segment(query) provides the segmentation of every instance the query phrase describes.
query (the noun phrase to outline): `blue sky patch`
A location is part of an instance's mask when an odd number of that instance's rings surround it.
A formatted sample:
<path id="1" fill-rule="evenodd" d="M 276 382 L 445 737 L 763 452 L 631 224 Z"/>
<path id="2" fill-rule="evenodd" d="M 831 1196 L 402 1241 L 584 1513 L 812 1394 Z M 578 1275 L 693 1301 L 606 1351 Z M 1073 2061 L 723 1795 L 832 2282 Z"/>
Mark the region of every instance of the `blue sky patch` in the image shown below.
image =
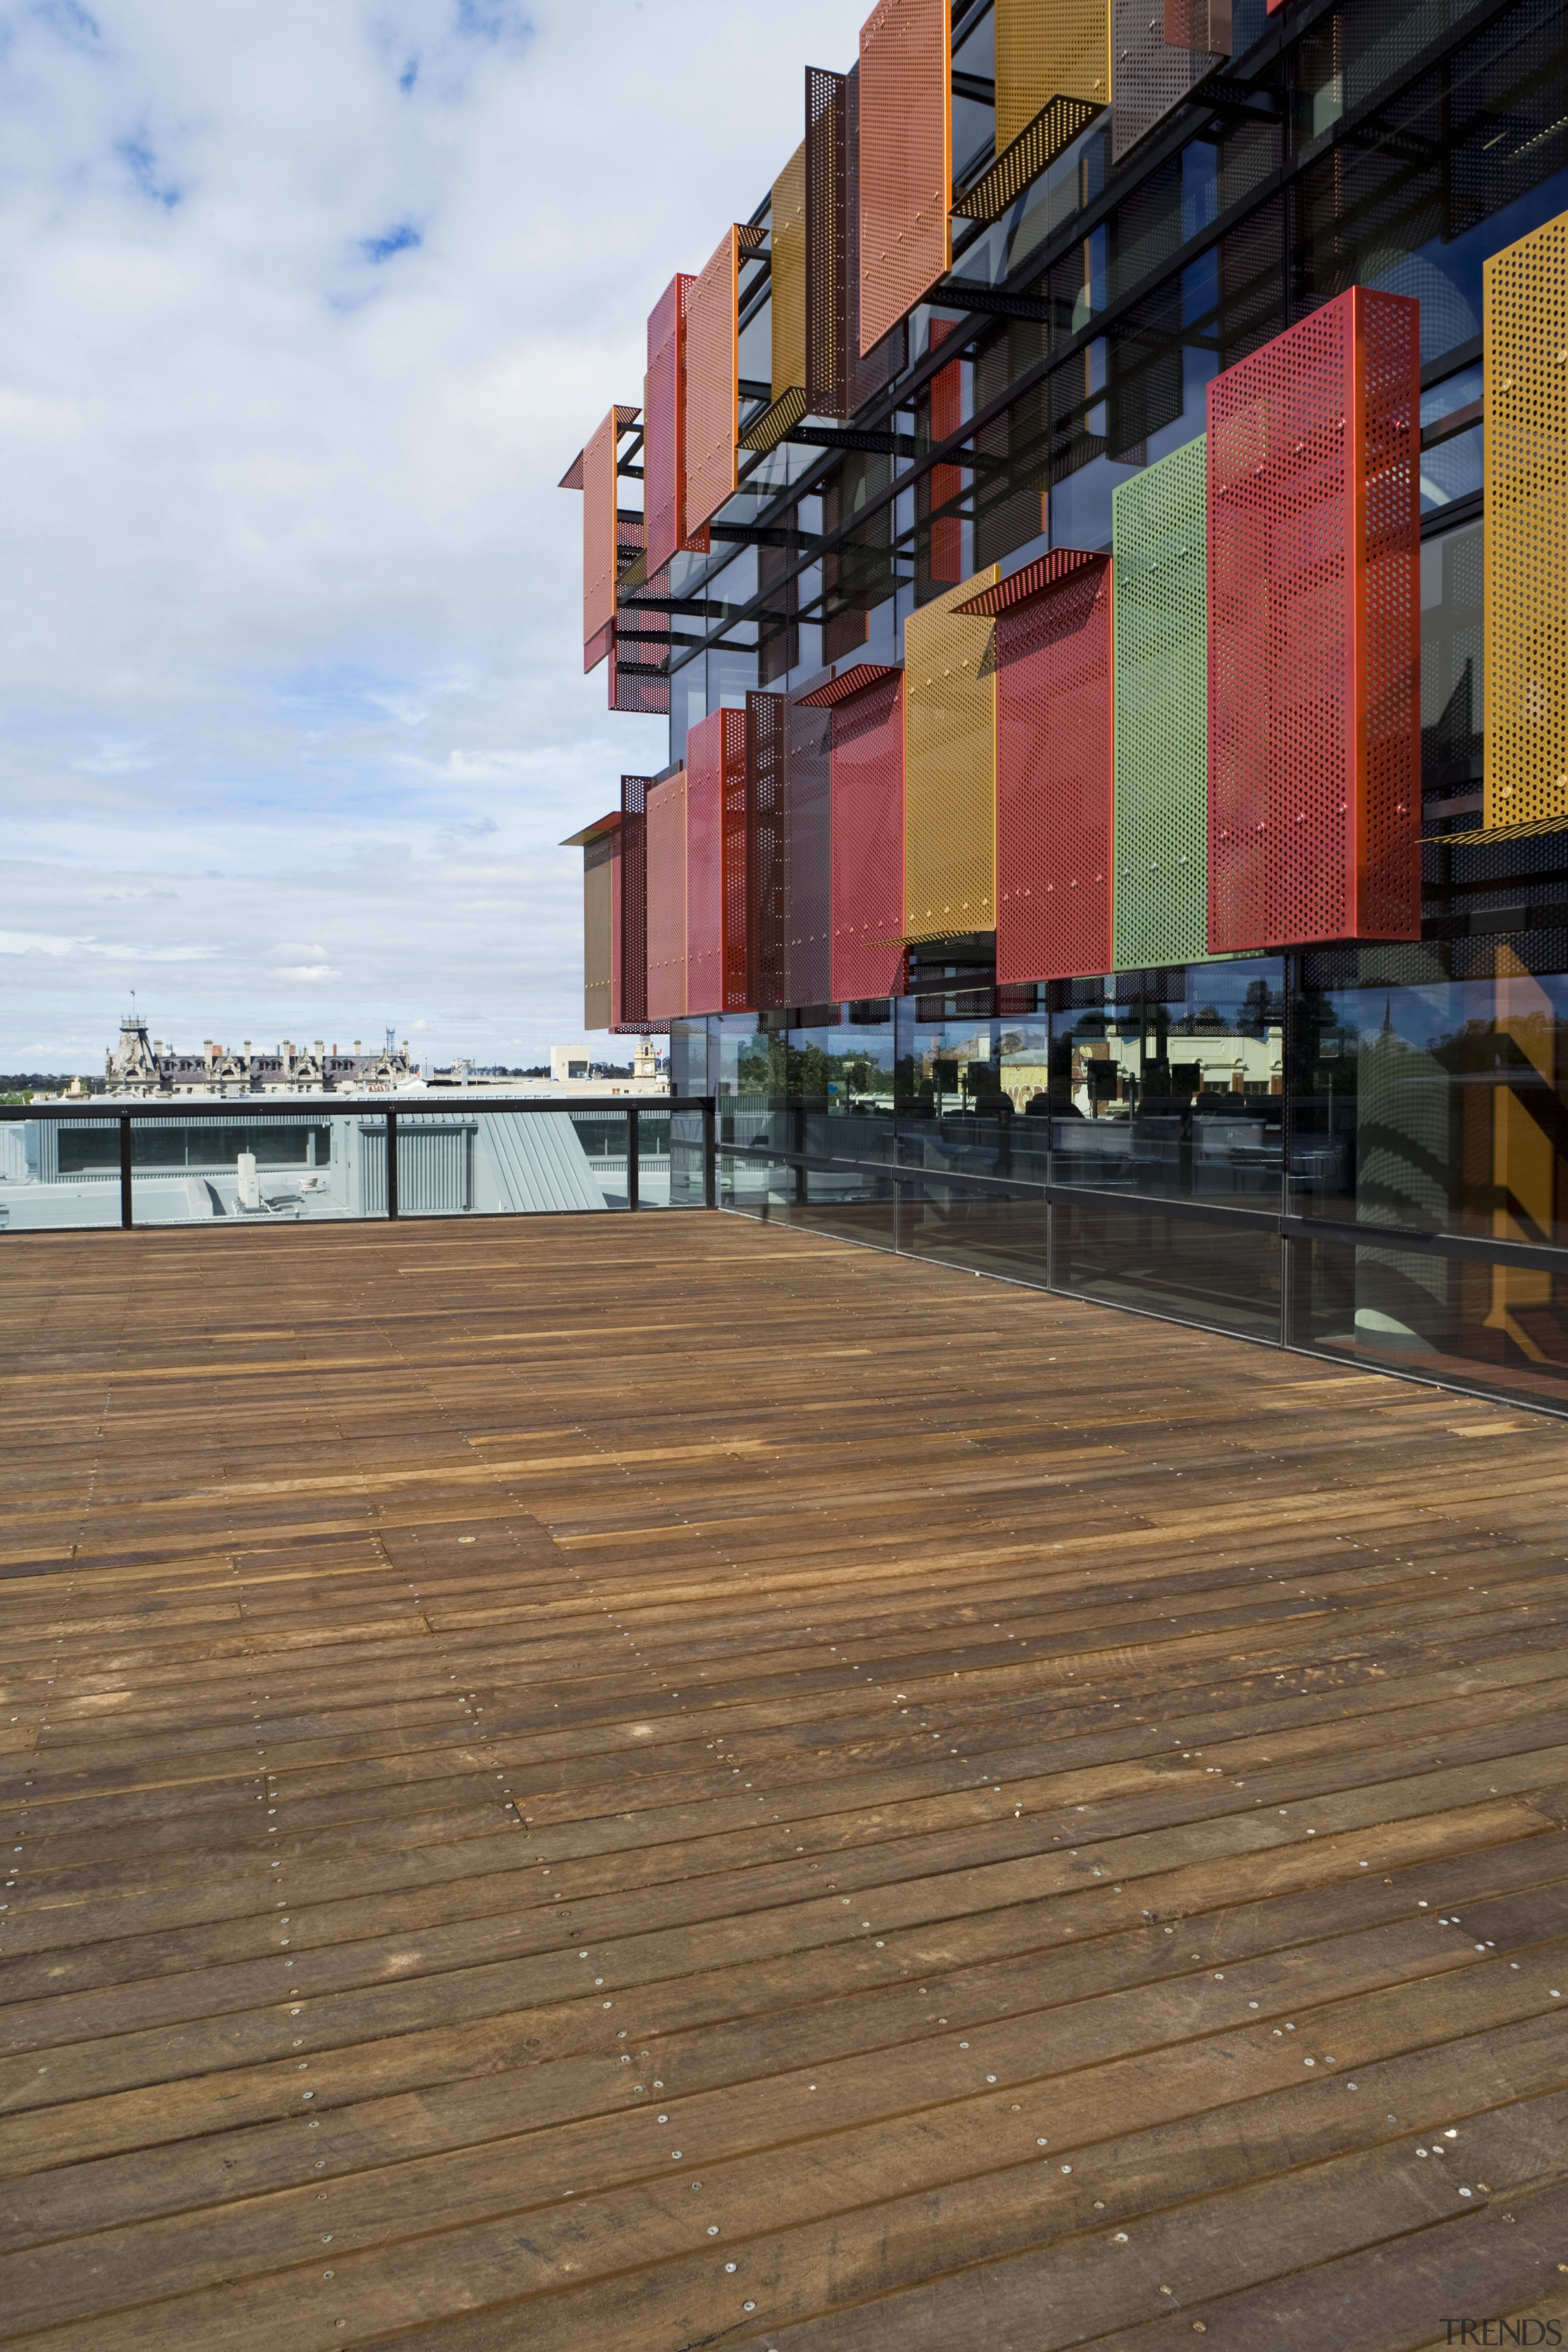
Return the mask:
<path id="1" fill-rule="evenodd" d="M 374 265 L 380 265 L 400 252 L 416 248 L 422 244 L 422 234 L 410 223 L 405 222 L 395 226 L 378 236 L 362 240 L 362 250 L 366 259 Z"/>

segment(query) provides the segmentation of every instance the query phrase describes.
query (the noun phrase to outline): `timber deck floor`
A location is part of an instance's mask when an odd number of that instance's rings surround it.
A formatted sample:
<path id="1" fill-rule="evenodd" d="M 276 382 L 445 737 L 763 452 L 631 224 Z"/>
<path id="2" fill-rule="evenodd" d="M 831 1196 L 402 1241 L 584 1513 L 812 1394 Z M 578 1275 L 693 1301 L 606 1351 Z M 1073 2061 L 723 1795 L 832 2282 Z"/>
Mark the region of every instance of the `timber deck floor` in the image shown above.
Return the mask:
<path id="1" fill-rule="evenodd" d="M 268 2352 L 387 2344 L 436 2351 L 1040 2352 L 1071 2346 L 1426 2352 L 1458 2316 L 1568 2321 L 1568 1428 L 1550 1419 L 721 1216 L 79 1237 L 5 1244 L 4 1813 L 0 2340 L 84 2352 Z"/>

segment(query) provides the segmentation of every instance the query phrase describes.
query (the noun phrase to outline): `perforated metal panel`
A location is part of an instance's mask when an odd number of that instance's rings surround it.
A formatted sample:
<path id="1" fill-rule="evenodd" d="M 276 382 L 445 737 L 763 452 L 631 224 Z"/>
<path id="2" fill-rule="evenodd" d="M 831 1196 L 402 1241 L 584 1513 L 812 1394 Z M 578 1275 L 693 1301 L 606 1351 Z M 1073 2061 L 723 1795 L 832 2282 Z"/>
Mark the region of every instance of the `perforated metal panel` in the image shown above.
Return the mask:
<path id="1" fill-rule="evenodd" d="M 647 790 L 646 807 L 647 983 L 647 1017 L 657 1021 L 684 1016 L 688 1010 L 687 887 L 687 775 L 683 771 Z"/>
<path id="2" fill-rule="evenodd" d="M 621 782 L 619 935 L 619 1000 L 616 1024 L 634 1027 L 648 1021 L 647 797 L 650 786 L 647 778 L 623 775 Z"/>
<path id="3" fill-rule="evenodd" d="M 1418 307 L 1413 299 L 1354 288 L 1212 381 L 1208 390 L 1207 488 L 1209 628 L 1209 949 L 1241 950 L 1340 939 L 1418 937 L 1419 691 Z"/>
<path id="4" fill-rule="evenodd" d="M 688 529 L 705 524 L 734 491 L 737 482 L 738 341 L 737 324 L 738 240 L 731 226 L 693 286 L 687 328 L 685 425 L 685 522 Z"/>
<path id="5" fill-rule="evenodd" d="M 1233 54 L 1233 0 L 1163 0 L 1163 37 L 1168 45 L 1225 58 Z"/>
<path id="6" fill-rule="evenodd" d="M 1220 61 L 1220 57 L 1166 40 L 1163 0 L 1111 0 L 1112 57 L 1115 96 L 1112 110 L 1112 156 L 1117 162 L 1160 122 Z"/>
<path id="7" fill-rule="evenodd" d="M 847 77 L 814 68 L 805 68 L 806 124 L 805 187 L 805 216 L 806 394 L 809 412 L 822 415 L 845 415 L 848 375 L 847 340 Z"/>
<path id="8" fill-rule="evenodd" d="M 753 1001 L 750 995 L 748 921 L 750 903 L 748 859 L 750 835 L 748 820 L 747 719 L 745 710 L 724 708 L 715 714 L 721 728 L 721 1000 L 718 1009 L 728 1012 L 749 1009 Z"/>
<path id="9" fill-rule="evenodd" d="M 996 220 L 1101 110 L 1100 103 L 1072 97 L 1053 96 L 1012 142 L 999 154 L 995 163 L 953 203 L 953 214 L 982 221 Z"/>
<path id="10" fill-rule="evenodd" d="M 785 1002 L 793 1006 L 829 1002 L 831 987 L 831 713 L 794 699 L 789 705 L 786 768 L 787 887 L 785 926 Z"/>
<path id="11" fill-rule="evenodd" d="M 996 615 L 996 971 L 998 984 L 1096 974 L 1110 968 L 1112 882 L 1112 607 L 1110 560 L 1085 551 L 1055 550 L 1017 579 L 1036 582 L 1035 593 L 1005 606 Z"/>
<path id="12" fill-rule="evenodd" d="M 723 719 L 726 714 L 720 709 L 688 730 L 685 751 L 687 793 L 687 1013 L 698 1015 L 723 1010 Z"/>
<path id="13" fill-rule="evenodd" d="M 781 693 L 748 692 L 746 705 L 746 767 L 748 917 L 749 1003 L 761 1010 L 784 1007 L 787 870 L 786 813 L 787 702 Z"/>
<path id="14" fill-rule="evenodd" d="M 910 614 L 905 625 L 905 939 L 914 940 L 992 929 L 995 921 L 995 708 L 994 623 L 987 616 L 958 612 L 959 604 L 999 578 L 994 566 Z"/>
<path id="15" fill-rule="evenodd" d="M 585 673 L 592 670 L 609 650 L 607 631 L 616 610 L 617 549 L 617 495 L 616 450 L 622 410 L 613 408 L 587 440 L 581 459 L 583 488 L 583 627 Z"/>
<path id="16" fill-rule="evenodd" d="M 994 0 L 996 109 L 996 145 L 999 155 L 1029 126 L 1053 97 L 1073 98 L 1102 108 L 1111 98 L 1109 0 Z"/>
<path id="17" fill-rule="evenodd" d="M 1113 496 L 1115 743 L 1114 970 L 1200 961 L 1207 952 L 1207 633 L 1205 446 L 1201 436 L 1118 488 Z"/>
<path id="18" fill-rule="evenodd" d="M 903 678 L 901 673 L 862 664 L 850 676 L 861 679 L 859 690 L 834 702 L 832 723 L 832 939 L 830 995 L 835 1002 L 900 994 L 904 967 L 903 919 Z"/>
<path id="19" fill-rule="evenodd" d="M 859 34 L 860 352 L 868 353 L 941 278 L 951 263 L 950 201 L 952 175 L 949 14 L 947 0 L 880 0 Z"/>
<path id="20" fill-rule="evenodd" d="M 673 278 L 648 318 L 647 368 L 644 386 L 644 478 L 647 577 L 661 571 L 679 549 L 705 552 L 709 543 L 705 529 L 690 530 L 685 518 L 685 425 L 688 326 L 691 296 L 697 280 L 685 273 Z"/>
<path id="21" fill-rule="evenodd" d="M 587 842 L 584 848 L 584 1026 L 590 1031 L 609 1028 L 613 1012 L 614 935 L 614 899 L 616 833 L 607 833 Z"/>
<path id="22" fill-rule="evenodd" d="M 1486 350 L 1485 480 L 1486 771 L 1483 823 L 1487 828 L 1568 817 L 1568 214 L 1561 215 L 1489 259 L 1484 266 Z"/>
<path id="23" fill-rule="evenodd" d="M 771 210 L 771 293 L 772 392 L 775 401 L 795 387 L 804 391 L 806 378 L 806 152 L 804 141 L 773 184 Z"/>

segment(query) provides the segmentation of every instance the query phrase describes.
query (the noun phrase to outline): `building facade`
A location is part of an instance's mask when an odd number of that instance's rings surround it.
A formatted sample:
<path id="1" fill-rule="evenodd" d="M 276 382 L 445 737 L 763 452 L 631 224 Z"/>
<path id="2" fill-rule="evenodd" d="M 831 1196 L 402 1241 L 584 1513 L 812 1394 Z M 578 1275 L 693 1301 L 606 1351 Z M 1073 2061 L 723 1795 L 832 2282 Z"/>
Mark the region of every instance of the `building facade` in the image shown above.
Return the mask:
<path id="1" fill-rule="evenodd" d="M 583 832 L 588 1025 L 669 1032 L 675 1090 L 719 1094 L 729 1204 L 1123 1306 L 1568 1409 L 1568 54 L 1562 0 L 880 0 L 847 68 L 805 72 L 799 146 L 652 308 L 642 398 L 609 408 L 564 479 L 583 495 L 584 667 L 604 666 L 611 709 L 668 714 L 668 761 Z"/>

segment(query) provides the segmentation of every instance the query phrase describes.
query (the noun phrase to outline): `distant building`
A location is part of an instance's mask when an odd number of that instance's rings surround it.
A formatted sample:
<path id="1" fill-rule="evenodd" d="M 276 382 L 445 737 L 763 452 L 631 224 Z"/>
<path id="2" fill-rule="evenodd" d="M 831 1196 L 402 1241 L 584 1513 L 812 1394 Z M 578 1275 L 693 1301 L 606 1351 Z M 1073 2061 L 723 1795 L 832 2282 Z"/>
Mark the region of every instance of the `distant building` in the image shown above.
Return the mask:
<path id="1" fill-rule="evenodd" d="M 329 1093 L 344 1087 L 358 1091 L 405 1086 L 415 1076 L 406 1038 L 396 1047 L 390 1030 L 380 1051 L 365 1055 L 358 1039 L 347 1055 L 318 1039 L 311 1046 L 282 1041 L 271 1054 L 254 1051 L 248 1038 L 237 1053 L 212 1039 L 205 1040 L 200 1055 L 180 1054 L 165 1040 L 149 1040 L 146 1023 L 134 1013 L 121 1019 L 118 1045 L 106 1051 L 105 1076 L 109 1092 L 145 1096 L 201 1093 L 226 1096 Z"/>

